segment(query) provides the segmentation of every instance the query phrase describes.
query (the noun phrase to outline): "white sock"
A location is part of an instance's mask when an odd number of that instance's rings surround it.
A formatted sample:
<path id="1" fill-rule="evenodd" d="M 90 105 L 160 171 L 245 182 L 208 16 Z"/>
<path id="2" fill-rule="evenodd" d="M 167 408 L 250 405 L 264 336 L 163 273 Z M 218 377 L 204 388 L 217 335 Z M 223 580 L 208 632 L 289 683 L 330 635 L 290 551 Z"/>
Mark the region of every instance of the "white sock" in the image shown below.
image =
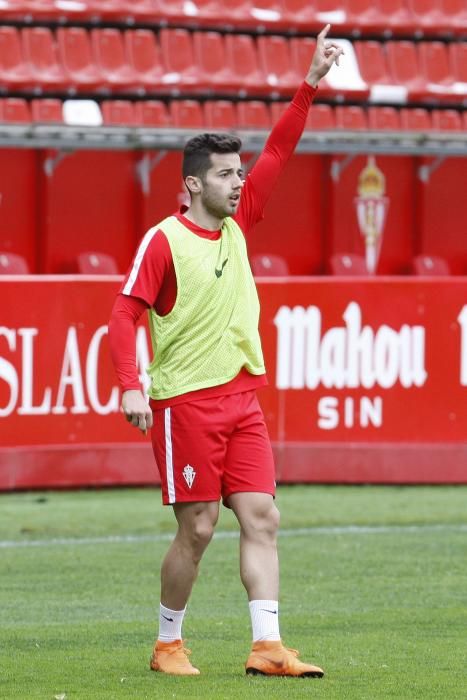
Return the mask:
<path id="1" fill-rule="evenodd" d="M 169 642 L 182 639 L 181 629 L 186 609 L 186 607 L 180 611 L 174 611 L 160 604 L 159 627 L 159 631 L 158 640 L 165 642 Z"/>
<path id="2" fill-rule="evenodd" d="M 254 600 L 249 602 L 250 613 L 251 617 L 253 642 L 269 640 L 269 641 L 280 640 L 278 613 L 278 601 L 266 600 Z"/>

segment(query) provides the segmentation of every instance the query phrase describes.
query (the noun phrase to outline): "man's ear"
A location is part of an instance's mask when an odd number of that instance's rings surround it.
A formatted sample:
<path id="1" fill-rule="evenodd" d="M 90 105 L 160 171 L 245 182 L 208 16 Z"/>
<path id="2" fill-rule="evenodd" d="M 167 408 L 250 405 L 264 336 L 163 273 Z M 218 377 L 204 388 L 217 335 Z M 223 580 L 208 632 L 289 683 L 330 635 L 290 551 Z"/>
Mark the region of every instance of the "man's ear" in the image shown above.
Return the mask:
<path id="1" fill-rule="evenodd" d="M 199 177 L 193 176 L 187 176 L 185 179 L 185 184 L 188 190 L 192 194 L 198 194 L 201 190 L 201 181 Z"/>

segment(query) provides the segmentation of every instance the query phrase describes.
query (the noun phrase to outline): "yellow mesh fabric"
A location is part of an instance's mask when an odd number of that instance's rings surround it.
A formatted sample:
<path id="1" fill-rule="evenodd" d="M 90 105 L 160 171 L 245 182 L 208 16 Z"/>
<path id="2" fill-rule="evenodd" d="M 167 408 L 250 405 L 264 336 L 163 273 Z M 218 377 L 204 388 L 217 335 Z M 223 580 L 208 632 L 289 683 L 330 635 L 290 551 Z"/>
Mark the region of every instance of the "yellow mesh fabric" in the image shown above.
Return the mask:
<path id="1" fill-rule="evenodd" d="M 258 329 L 259 315 L 259 303 L 256 289 L 247 256 L 245 241 L 242 232 L 233 219 L 225 218 L 220 239 L 215 241 L 199 237 L 184 226 L 177 218 L 172 216 L 166 219 L 157 227 L 166 234 L 172 253 L 177 281 L 177 297 L 175 305 L 168 315 L 161 317 L 152 308 L 148 314 L 154 357 L 148 371 L 151 381 L 149 393 L 152 398 L 165 399 L 191 391 L 223 384 L 234 378 L 244 366 L 253 375 L 263 374 L 265 370 Z"/>

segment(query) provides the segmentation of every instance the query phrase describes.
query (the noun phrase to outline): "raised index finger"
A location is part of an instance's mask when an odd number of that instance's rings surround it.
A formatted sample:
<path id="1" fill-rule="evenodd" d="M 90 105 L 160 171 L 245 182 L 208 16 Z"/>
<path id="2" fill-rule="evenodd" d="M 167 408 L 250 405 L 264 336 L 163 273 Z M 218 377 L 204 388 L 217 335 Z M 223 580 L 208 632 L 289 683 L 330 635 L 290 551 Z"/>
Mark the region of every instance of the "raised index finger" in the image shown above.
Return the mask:
<path id="1" fill-rule="evenodd" d="M 331 27 L 332 26 L 328 23 L 321 31 L 318 35 L 318 40 L 322 40 L 321 41 L 325 39 Z"/>

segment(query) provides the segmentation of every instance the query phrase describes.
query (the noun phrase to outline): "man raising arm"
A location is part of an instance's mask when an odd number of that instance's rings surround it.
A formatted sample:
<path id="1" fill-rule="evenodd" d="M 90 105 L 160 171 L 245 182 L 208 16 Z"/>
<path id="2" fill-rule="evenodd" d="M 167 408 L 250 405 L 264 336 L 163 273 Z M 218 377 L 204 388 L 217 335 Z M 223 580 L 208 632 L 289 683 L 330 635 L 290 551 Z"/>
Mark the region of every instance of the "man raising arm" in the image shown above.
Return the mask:
<path id="1" fill-rule="evenodd" d="M 276 542 L 279 514 L 274 502 L 275 486 L 273 456 L 263 416 L 255 392 L 267 382 L 258 328 L 259 302 L 248 260 L 244 236 L 260 218 L 273 186 L 303 133 L 308 109 L 320 81 L 343 51 L 327 39 L 329 24 L 321 31 L 307 76 L 268 139 L 264 151 L 245 180 L 240 158 L 241 141 L 234 135 L 202 134 L 191 139 L 184 148 L 183 175 L 191 203 L 149 230 L 143 238 L 114 305 L 109 326 L 111 352 L 123 393 L 122 405 L 127 420 L 143 432 L 150 428 L 154 453 L 160 471 L 163 503 L 172 506 L 179 528 L 162 564 L 159 633 L 151 660 L 151 669 L 177 675 L 197 675 L 200 671 L 191 664 L 182 640 L 182 622 L 200 561 L 217 523 L 220 500 L 234 512 L 240 527 L 240 576 L 248 595 L 254 645 L 245 666 L 248 674 L 322 677 L 321 668 L 298 660 L 296 653 L 282 645 L 278 618 L 279 572 Z M 144 310 L 148 310 L 154 356 L 148 371 L 151 381 L 149 407 L 140 391 L 135 358 L 135 324 Z"/>

